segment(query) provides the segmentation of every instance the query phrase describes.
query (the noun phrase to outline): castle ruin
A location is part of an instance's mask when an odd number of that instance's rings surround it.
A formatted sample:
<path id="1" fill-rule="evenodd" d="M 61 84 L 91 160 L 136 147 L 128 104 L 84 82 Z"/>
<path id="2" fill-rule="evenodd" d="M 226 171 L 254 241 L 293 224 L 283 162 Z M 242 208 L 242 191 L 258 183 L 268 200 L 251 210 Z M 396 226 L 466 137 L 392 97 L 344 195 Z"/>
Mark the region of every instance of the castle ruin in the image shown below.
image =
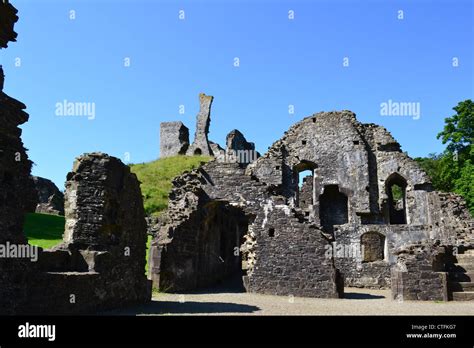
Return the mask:
<path id="1" fill-rule="evenodd" d="M 201 93 L 195 140 L 189 144 L 189 130 L 181 123 L 162 124 L 162 156 L 200 154 L 214 156 L 214 160 L 174 179 L 167 210 L 160 217 L 150 251 L 150 281 L 145 275 L 147 228 L 139 182 L 130 169 L 118 159 L 103 153 L 88 153 L 77 158 L 67 178 L 64 210 L 66 225 L 62 244 L 48 250 L 32 247 L 23 233 L 24 214 L 35 209 L 38 199 L 31 174 L 32 163 L 22 142 L 20 126 L 29 120 L 25 105 L 4 93 L 4 73 L 0 67 L 0 246 L 5 250 L 32 251 L 26 256 L 0 257 L 0 314 L 61 314 L 92 313 L 102 310 L 145 303 L 151 300 L 151 285 L 167 291 L 181 291 L 211 286 L 235 277 L 247 291 L 268 294 L 336 298 L 344 297 L 344 286 L 391 288 L 394 300 L 474 300 L 474 237 L 473 221 L 462 198 L 454 194 L 434 191 L 429 179 L 417 163 L 407 156 L 387 130 L 377 125 L 360 123 L 351 111 L 323 112 L 310 116 L 295 124 L 260 157 L 245 162 L 221 154 L 224 150 L 208 139 L 212 98 Z M 4 48 L 17 37 L 13 27 L 18 18 L 12 4 L 0 1 L 0 46 Z M 246 141 L 242 133 L 233 129 L 226 138 L 226 152 L 255 151 L 255 145 Z"/>
<path id="2" fill-rule="evenodd" d="M 151 259 L 152 277 L 155 286 L 172 291 L 180 291 L 210 286 L 233 276 L 240 277 L 247 291 L 268 294 L 335 298 L 343 296 L 343 286 L 392 288 L 394 298 L 416 300 L 474 299 L 468 287 L 473 278 L 473 222 L 464 202 L 459 196 L 435 191 L 429 179 L 417 163 L 400 150 L 400 146 L 385 128 L 372 124 L 363 124 L 357 121 L 355 114 L 349 111 L 317 113 L 295 124 L 260 158 L 248 165 L 214 160 L 174 180 L 168 209 L 160 219 L 159 231 L 152 243 Z M 309 173 L 302 180 L 301 172 Z"/>
<path id="3" fill-rule="evenodd" d="M 167 122 L 160 123 L 160 157 L 163 158 L 172 156 L 183 155 L 193 156 L 194 155 L 211 156 L 222 162 L 230 159 L 239 162 L 248 164 L 260 156 L 255 150 L 255 144 L 247 141 L 242 133 L 236 129 L 231 131 L 226 138 L 226 148 L 225 150 L 218 144 L 209 140 L 208 137 L 211 119 L 211 108 L 214 97 L 201 93 L 199 94 L 200 108 L 196 118 L 196 127 L 194 140 L 190 145 L 189 136 L 189 130 L 181 121 Z"/>

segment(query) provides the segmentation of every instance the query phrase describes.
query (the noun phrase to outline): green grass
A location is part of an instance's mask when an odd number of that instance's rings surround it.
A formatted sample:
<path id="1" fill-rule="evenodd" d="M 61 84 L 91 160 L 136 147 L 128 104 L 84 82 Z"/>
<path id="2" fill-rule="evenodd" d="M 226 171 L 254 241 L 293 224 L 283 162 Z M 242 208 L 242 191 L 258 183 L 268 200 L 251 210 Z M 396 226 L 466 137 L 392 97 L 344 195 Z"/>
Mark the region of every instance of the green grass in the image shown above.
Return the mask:
<path id="1" fill-rule="evenodd" d="M 65 222 L 65 218 L 62 216 L 34 213 L 30 213 L 26 215 L 24 227 L 24 231 L 28 239 L 30 244 L 46 249 L 54 246 L 62 242 L 62 236 L 64 232 Z"/>
<path id="2" fill-rule="evenodd" d="M 151 244 L 152 238 L 152 236 L 150 235 L 147 236 L 146 251 L 146 262 L 145 273 L 148 277 L 149 271 L 149 252 Z"/>
<path id="3" fill-rule="evenodd" d="M 393 200 L 395 201 L 399 201 L 397 200 L 403 199 L 404 194 L 403 193 L 403 189 L 399 186 L 395 184 L 395 185 L 392 186 L 392 192 Z"/>
<path id="4" fill-rule="evenodd" d="M 168 200 L 168 195 L 172 187 L 171 180 L 185 171 L 189 171 L 198 167 L 203 162 L 208 162 L 212 157 L 200 156 L 173 156 L 142 164 L 134 164 L 130 165 L 132 172 L 136 174 L 141 183 L 141 190 L 143 195 L 145 211 L 148 215 L 158 215 L 167 208 Z"/>
<path id="5" fill-rule="evenodd" d="M 29 244 L 47 249 L 57 245 L 62 242 L 62 236 L 64 232 L 65 218 L 62 216 L 34 213 L 30 213 L 26 215 L 24 227 L 24 232 L 28 238 Z M 148 276 L 149 268 L 148 261 L 150 245 L 151 245 L 152 236 L 147 236 L 147 241 L 146 258 L 147 262 L 146 267 L 146 273 Z"/>

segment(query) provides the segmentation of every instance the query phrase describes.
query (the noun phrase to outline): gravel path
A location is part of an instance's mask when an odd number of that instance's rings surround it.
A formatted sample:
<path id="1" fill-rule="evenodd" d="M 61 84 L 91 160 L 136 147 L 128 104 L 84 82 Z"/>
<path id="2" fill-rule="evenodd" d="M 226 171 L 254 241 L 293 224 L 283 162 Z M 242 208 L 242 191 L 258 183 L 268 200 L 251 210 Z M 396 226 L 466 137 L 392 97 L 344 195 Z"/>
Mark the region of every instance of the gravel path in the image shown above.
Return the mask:
<path id="1" fill-rule="evenodd" d="M 170 294 L 162 293 L 154 295 L 153 300 L 150 304 L 131 309 L 111 312 L 106 314 L 143 315 L 474 315 L 474 301 L 466 302 L 455 302 L 411 301 L 399 302 L 391 299 L 389 290 L 376 290 L 352 288 L 345 288 L 346 298 L 342 299 L 322 299 L 254 294 L 221 290 L 220 291 L 178 294 Z"/>

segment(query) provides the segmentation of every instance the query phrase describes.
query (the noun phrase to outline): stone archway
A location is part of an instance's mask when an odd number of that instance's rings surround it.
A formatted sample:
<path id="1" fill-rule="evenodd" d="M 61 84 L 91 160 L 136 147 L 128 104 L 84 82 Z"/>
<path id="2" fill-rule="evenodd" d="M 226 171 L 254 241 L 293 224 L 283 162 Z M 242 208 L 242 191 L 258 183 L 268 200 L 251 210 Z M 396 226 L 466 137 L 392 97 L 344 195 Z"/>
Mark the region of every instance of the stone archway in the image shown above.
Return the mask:
<path id="1" fill-rule="evenodd" d="M 308 215 L 314 203 L 314 172 L 317 166 L 314 162 L 303 160 L 298 164 L 293 167 L 293 176 L 294 190 L 295 194 L 294 197 L 295 205 L 300 208 L 307 211 Z"/>
<path id="2" fill-rule="evenodd" d="M 226 201 L 216 200 L 210 200 L 205 202 L 190 214 L 187 221 L 172 228 L 173 239 L 164 245 L 152 244 L 151 258 L 152 268 L 158 268 L 159 272 L 151 275 L 156 286 L 165 291 L 181 291 L 199 288 L 207 288 L 222 284 L 230 287 L 234 291 L 244 291 L 244 281 L 247 265 L 246 259 L 248 254 L 241 251 L 241 246 L 246 243 L 249 227 L 254 218 L 250 216 L 240 207 L 235 207 Z"/>
<path id="3" fill-rule="evenodd" d="M 406 191 L 407 183 L 406 179 L 397 173 L 392 173 L 387 179 L 385 185 L 386 193 L 388 197 L 388 222 L 391 224 L 407 224 L 406 209 Z"/>
<path id="4" fill-rule="evenodd" d="M 241 250 L 241 246 L 248 231 L 249 219 L 242 209 L 234 207 L 223 201 L 211 201 L 204 206 L 205 217 L 198 227 L 198 255 L 197 272 L 198 276 L 197 283 L 200 287 L 217 285 L 224 282 L 234 290 L 244 290 L 243 285 L 243 278 L 246 274 L 246 267 Z"/>

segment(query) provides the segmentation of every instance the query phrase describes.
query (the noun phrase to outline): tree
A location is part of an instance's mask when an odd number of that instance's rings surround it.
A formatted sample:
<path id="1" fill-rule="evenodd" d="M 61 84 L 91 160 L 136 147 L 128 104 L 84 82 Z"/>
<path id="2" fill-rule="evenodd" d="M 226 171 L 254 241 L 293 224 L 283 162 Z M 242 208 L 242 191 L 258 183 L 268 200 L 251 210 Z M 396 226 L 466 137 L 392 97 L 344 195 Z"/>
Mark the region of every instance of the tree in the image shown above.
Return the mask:
<path id="1" fill-rule="evenodd" d="M 474 164 L 469 159 L 464 165 L 460 171 L 460 175 L 458 179 L 455 180 L 455 192 L 461 194 L 466 201 L 470 211 L 473 216 L 474 214 Z"/>
<path id="2" fill-rule="evenodd" d="M 468 205 L 470 211 L 474 216 L 474 146 L 473 142 L 474 138 L 474 103 L 470 100 L 465 100 L 452 109 L 456 111 L 456 114 L 445 119 L 445 125 L 443 131 L 438 134 L 437 139 L 442 138 L 443 144 L 447 144 L 445 151 L 440 154 L 429 154 L 427 158 L 417 158 L 415 159 L 431 178 L 434 188 L 441 191 L 458 193 L 465 199 Z"/>
<path id="3" fill-rule="evenodd" d="M 428 175 L 431 179 L 434 188 L 438 190 L 448 192 L 453 191 L 454 187 L 454 183 L 452 177 L 454 176 L 452 172 L 454 167 L 449 163 L 451 158 L 442 154 L 431 153 L 426 157 L 419 157 L 415 159 L 418 163 Z"/>
<path id="4" fill-rule="evenodd" d="M 472 146 L 474 138 L 474 103 L 469 99 L 457 104 L 458 105 L 452 109 L 457 112 L 456 114 L 445 119 L 445 123 L 444 130 L 438 134 L 437 139 L 442 138 L 443 145 L 444 144 L 448 143 L 447 150 L 452 153 L 462 153 Z"/>

